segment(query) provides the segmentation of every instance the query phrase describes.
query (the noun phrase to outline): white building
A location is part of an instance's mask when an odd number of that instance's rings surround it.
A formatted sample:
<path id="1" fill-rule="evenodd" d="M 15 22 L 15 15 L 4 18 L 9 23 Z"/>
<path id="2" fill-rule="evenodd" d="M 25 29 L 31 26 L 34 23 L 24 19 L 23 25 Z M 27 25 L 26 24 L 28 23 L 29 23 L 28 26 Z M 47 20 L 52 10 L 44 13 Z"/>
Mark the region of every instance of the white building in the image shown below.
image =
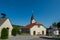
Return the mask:
<path id="1" fill-rule="evenodd" d="M 59 29 L 57 27 L 53 26 L 49 27 L 51 28 L 47 28 L 49 29 L 47 30 L 50 36 L 51 35 L 59 35 Z"/>
<path id="2" fill-rule="evenodd" d="M 4 27 L 5 28 L 9 29 L 9 36 L 11 36 L 11 32 L 13 27 L 12 26 L 9 19 L 7 18 L 0 18 L 0 37 L 1 35 L 1 31 Z"/>
<path id="3" fill-rule="evenodd" d="M 25 30 L 31 34 L 29 35 L 46 35 L 46 27 L 43 25 L 35 21 L 33 14 L 31 18 L 30 24 L 28 24 L 28 25 L 24 27 L 24 31 Z"/>
<path id="4" fill-rule="evenodd" d="M 55 35 L 59 35 L 59 30 L 54 30 L 53 33 Z"/>

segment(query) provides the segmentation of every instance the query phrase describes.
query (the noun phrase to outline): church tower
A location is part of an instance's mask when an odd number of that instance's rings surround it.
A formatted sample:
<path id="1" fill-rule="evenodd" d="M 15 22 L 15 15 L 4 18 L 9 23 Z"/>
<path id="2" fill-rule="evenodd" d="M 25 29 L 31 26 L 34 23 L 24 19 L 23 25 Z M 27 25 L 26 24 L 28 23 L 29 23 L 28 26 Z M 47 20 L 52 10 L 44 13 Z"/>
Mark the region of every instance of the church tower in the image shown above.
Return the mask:
<path id="1" fill-rule="evenodd" d="M 30 19 L 30 24 L 31 24 L 36 22 L 34 18 L 33 12 L 32 11 L 31 21 Z"/>

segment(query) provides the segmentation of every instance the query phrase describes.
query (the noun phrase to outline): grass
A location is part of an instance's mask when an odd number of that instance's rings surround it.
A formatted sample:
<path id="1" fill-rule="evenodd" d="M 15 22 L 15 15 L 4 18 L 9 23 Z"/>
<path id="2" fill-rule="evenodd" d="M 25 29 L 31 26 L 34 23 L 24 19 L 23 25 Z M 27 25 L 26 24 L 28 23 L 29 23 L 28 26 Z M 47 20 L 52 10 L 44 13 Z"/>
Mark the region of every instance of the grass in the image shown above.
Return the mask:
<path id="1" fill-rule="evenodd" d="M 22 32 L 21 35 L 27 35 L 27 33 L 26 32 Z"/>

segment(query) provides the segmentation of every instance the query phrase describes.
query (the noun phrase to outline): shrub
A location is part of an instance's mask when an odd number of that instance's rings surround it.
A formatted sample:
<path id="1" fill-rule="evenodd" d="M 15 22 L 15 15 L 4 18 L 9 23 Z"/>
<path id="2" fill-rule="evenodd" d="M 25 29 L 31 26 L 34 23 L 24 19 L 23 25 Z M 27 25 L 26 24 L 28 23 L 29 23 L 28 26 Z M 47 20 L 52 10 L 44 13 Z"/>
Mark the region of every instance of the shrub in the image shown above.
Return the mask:
<path id="1" fill-rule="evenodd" d="M 7 39 L 8 37 L 8 29 L 7 28 L 3 28 L 1 32 L 1 39 Z"/>
<path id="2" fill-rule="evenodd" d="M 12 35 L 15 36 L 18 34 L 20 34 L 19 28 L 17 27 L 13 27 L 12 31 Z"/>
<path id="3" fill-rule="evenodd" d="M 16 28 L 13 28 L 12 31 L 12 35 L 15 36 L 16 36 L 17 32 Z"/>
<path id="4" fill-rule="evenodd" d="M 15 26 L 17 33 L 18 34 L 22 33 L 20 32 L 20 28 L 16 27 Z"/>

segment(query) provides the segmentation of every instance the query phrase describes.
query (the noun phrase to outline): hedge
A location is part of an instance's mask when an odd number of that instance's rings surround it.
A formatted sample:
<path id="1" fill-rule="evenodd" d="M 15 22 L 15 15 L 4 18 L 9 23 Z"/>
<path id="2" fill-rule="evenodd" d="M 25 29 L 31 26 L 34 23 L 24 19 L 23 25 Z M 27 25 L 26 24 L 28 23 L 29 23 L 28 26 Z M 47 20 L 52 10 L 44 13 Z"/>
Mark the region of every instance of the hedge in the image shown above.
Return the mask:
<path id="1" fill-rule="evenodd" d="M 8 29 L 7 28 L 3 28 L 1 32 L 1 39 L 7 39 L 8 37 Z"/>

